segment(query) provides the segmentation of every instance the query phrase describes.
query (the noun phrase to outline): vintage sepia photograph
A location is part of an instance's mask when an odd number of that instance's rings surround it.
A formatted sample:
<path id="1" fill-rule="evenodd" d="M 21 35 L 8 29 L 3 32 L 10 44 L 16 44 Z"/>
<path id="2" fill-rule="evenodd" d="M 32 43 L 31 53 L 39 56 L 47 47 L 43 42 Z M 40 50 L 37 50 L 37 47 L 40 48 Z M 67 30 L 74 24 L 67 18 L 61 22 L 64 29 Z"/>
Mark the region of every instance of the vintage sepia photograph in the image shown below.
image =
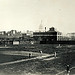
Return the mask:
<path id="1" fill-rule="evenodd" d="M 0 0 L 0 75 L 75 75 L 75 0 Z"/>

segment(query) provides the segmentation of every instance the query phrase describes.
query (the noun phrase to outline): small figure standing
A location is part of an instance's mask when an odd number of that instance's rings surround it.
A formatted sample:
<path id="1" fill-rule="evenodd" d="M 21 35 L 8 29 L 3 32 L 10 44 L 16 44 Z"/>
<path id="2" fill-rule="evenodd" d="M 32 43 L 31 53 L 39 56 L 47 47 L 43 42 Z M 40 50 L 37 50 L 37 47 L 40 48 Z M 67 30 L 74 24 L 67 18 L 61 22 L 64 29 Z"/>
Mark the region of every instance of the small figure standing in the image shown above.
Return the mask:
<path id="1" fill-rule="evenodd" d="M 39 52 L 42 54 L 42 51 Z"/>
<path id="2" fill-rule="evenodd" d="M 29 53 L 29 59 L 31 57 L 31 53 Z"/>
<path id="3" fill-rule="evenodd" d="M 67 73 L 69 73 L 70 66 L 68 64 L 67 67 Z"/>
<path id="4" fill-rule="evenodd" d="M 40 51 L 40 56 L 42 56 L 42 51 Z"/>
<path id="5" fill-rule="evenodd" d="M 56 51 L 54 54 L 54 55 L 56 59 Z"/>
<path id="6" fill-rule="evenodd" d="M 5 43 L 5 48 L 7 46 Z"/>

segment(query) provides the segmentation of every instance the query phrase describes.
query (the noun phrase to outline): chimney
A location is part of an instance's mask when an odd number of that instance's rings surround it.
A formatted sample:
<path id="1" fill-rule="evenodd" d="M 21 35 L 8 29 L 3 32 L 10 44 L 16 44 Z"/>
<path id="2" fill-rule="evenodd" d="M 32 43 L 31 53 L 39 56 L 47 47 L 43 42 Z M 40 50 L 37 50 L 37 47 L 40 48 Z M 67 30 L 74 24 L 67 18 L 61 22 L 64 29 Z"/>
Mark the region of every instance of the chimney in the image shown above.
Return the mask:
<path id="1" fill-rule="evenodd" d="M 46 31 L 46 26 L 45 28 L 45 33 Z"/>

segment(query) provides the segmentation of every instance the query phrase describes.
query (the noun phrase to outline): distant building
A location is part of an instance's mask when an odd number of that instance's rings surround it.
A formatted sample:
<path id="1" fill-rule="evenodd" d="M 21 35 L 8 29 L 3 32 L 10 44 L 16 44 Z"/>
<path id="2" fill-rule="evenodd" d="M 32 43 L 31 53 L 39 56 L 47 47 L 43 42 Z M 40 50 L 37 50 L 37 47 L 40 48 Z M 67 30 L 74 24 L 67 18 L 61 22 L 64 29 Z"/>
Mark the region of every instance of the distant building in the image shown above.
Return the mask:
<path id="1" fill-rule="evenodd" d="M 4 31 L 0 31 L 0 35 L 5 35 L 7 33 Z"/>
<path id="2" fill-rule="evenodd" d="M 12 31 L 7 32 L 7 38 L 17 38 L 22 37 L 22 36 L 21 32 L 19 32 L 15 30 L 10 30 Z"/>
<path id="3" fill-rule="evenodd" d="M 21 43 L 18 41 L 13 41 L 13 45 L 19 45 Z"/>
<path id="4" fill-rule="evenodd" d="M 27 30 L 26 35 L 32 37 L 33 37 L 33 31 L 31 31 Z"/>
<path id="5" fill-rule="evenodd" d="M 57 32 L 56 32 L 54 27 L 51 27 L 50 29 L 49 27 L 49 31 L 41 32 L 33 32 L 33 38 L 37 41 L 50 42 L 58 41 L 57 40 Z"/>
<path id="6" fill-rule="evenodd" d="M 10 46 L 10 42 L 12 45 L 13 41 L 19 41 L 19 37 L 23 37 L 22 36 L 21 32 L 19 32 L 15 30 L 10 30 L 12 31 L 4 32 L 6 31 L 1 31 L 0 34 L 0 44 L 4 44 L 2 45 L 9 44 Z"/>
<path id="7" fill-rule="evenodd" d="M 60 41 L 62 38 L 62 33 L 58 31 L 57 32 L 57 41 Z"/>
<path id="8" fill-rule="evenodd" d="M 41 24 L 39 26 L 39 32 L 42 32 L 43 30 L 43 26 L 42 21 L 41 19 Z"/>
<path id="9" fill-rule="evenodd" d="M 67 33 L 67 35 L 66 35 L 69 39 L 70 40 L 75 41 L 75 33 Z"/>

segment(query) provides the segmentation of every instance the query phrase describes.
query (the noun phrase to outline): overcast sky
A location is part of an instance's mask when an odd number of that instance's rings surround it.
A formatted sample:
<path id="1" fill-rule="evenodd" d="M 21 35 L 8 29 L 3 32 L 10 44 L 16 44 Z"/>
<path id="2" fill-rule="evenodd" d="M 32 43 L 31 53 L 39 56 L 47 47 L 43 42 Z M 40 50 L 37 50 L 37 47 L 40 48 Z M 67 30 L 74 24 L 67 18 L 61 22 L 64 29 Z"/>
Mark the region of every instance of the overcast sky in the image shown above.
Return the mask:
<path id="1" fill-rule="evenodd" d="M 31 31 L 39 30 L 39 26 L 41 22 L 42 19 L 42 21 L 43 28 L 46 27 L 47 27 L 47 29 L 51 27 L 55 27 L 57 30 L 65 33 L 66 32 L 75 32 L 75 0 L 0 0 L 0 31 L 5 31 L 3 30 L 7 31 L 11 30 L 11 29 L 20 31 L 33 30 Z"/>

